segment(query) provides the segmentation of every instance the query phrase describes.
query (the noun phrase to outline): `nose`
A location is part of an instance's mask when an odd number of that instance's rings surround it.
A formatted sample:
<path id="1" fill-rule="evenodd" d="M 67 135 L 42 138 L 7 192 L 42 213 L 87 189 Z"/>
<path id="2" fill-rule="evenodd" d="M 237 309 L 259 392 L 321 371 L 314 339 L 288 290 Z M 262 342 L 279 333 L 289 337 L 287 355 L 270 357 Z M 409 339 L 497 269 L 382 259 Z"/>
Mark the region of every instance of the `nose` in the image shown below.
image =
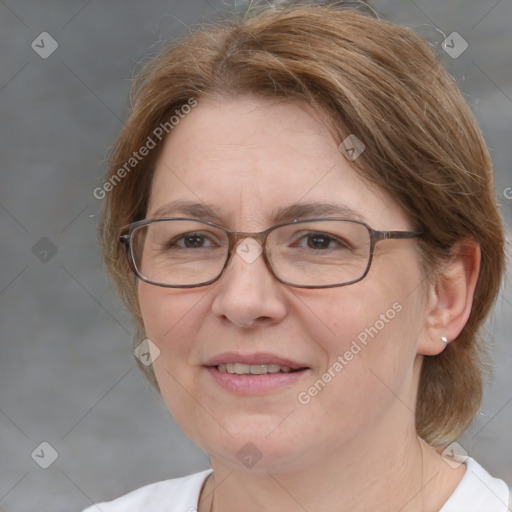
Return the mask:
<path id="1" fill-rule="evenodd" d="M 237 326 L 245 328 L 255 327 L 261 325 L 271 325 L 279 322 L 286 317 L 287 311 L 283 286 L 273 275 L 265 263 L 260 244 L 251 238 L 247 238 L 238 243 L 236 249 L 232 254 L 228 266 L 213 291 L 215 297 L 212 306 L 212 312 L 217 316 L 228 320 Z"/>

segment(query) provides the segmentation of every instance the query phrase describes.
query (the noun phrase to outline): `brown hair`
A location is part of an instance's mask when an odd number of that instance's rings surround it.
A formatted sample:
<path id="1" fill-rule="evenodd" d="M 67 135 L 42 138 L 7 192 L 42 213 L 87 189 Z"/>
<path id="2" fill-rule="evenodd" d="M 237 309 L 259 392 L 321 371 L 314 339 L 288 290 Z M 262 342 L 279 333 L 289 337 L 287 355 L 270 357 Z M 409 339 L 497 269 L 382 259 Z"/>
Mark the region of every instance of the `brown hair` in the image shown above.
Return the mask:
<path id="1" fill-rule="evenodd" d="M 479 331 L 498 294 L 504 268 L 504 231 L 495 200 L 491 160 L 476 122 L 452 78 L 438 62 L 428 43 L 409 29 L 339 5 L 296 2 L 275 8 L 262 8 L 252 15 L 202 27 L 163 51 L 139 72 L 132 89 L 132 111 L 110 154 L 107 182 L 112 183 L 105 200 L 100 225 L 100 237 L 108 270 L 142 332 L 143 326 L 137 301 L 136 281 L 118 238 L 120 227 L 145 217 L 153 171 L 162 143 L 129 168 L 125 165 L 165 122 L 170 130 L 169 119 L 184 105 L 210 97 L 227 98 L 239 93 L 305 100 L 321 109 L 340 141 L 352 133 L 365 143 L 366 151 L 353 163 L 361 175 L 392 195 L 415 226 L 426 234 L 419 242 L 425 275 L 434 276 L 433 270 L 448 258 L 454 243 L 471 237 L 481 246 L 482 262 L 470 318 L 459 336 L 440 355 L 424 358 L 418 394 L 416 417 L 417 434 L 433 445 L 441 448 L 459 436 L 468 426 L 480 407 L 485 353 Z M 141 365 L 153 384 L 158 387 L 152 370 Z"/>

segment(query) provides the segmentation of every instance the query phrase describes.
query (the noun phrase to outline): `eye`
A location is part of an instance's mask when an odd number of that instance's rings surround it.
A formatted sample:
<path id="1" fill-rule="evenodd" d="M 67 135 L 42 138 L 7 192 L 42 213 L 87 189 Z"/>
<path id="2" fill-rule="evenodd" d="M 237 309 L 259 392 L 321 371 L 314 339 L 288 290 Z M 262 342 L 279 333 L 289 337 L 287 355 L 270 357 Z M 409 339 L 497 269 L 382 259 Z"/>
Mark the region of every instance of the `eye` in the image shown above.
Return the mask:
<path id="1" fill-rule="evenodd" d="M 324 234 L 317 233 L 315 234 L 311 234 L 306 237 L 308 247 L 314 249 L 326 249 L 330 246 L 333 241 L 332 237 Z"/>
<path id="2" fill-rule="evenodd" d="M 348 249 L 349 245 L 340 238 L 321 232 L 310 232 L 301 235 L 293 245 L 305 248 L 316 250 L 339 249 Z"/>
<path id="3" fill-rule="evenodd" d="M 219 241 L 212 240 L 213 236 L 209 237 L 207 235 L 195 232 L 191 232 L 189 233 L 185 233 L 179 236 L 173 238 L 168 244 L 170 249 L 175 248 L 192 249 L 199 248 L 212 247 L 220 245 Z"/>

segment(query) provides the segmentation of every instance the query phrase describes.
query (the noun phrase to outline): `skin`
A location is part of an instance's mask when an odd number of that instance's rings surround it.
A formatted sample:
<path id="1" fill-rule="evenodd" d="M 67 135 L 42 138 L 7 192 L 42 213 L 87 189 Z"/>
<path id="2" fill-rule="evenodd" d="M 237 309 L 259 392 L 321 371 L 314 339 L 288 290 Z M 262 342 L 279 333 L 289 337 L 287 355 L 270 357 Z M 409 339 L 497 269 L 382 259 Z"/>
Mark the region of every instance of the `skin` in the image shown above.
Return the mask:
<path id="1" fill-rule="evenodd" d="M 214 476 L 206 480 L 198 512 L 214 511 L 278 511 L 429 511 L 439 510 L 464 475 L 464 465 L 452 470 L 433 449 L 418 440 L 414 425 L 414 410 L 422 356 L 439 354 L 445 347 L 441 335 L 453 340 L 461 330 L 469 315 L 479 261 L 478 247 L 470 245 L 457 253 L 445 270 L 445 278 L 432 285 L 423 279 L 415 240 L 388 240 L 378 243 L 370 272 L 360 283 L 327 289 L 298 289 L 278 283 L 260 257 L 249 264 L 235 253 L 224 276 L 214 284 L 192 289 L 163 288 L 139 281 L 138 296 L 147 336 L 162 351 L 153 366 L 164 399 L 171 413 L 187 435 L 210 455 Z M 376 230 L 410 230 L 415 229 L 391 198 L 364 182 L 341 153 L 319 114 L 303 103 L 246 97 L 200 103 L 168 136 L 155 170 L 147 214 L 150 219 L 169 201 L 180 199 L 216 205 L 221 215 L 216 221 L 235 231 L 261 231 L 275 224 L 270 215 L 275 208 L 301 203 L 330 201 L 351 207 Z M 264 394 L 240 397 L 218 386 L 202 365 L 209 357 L 225 352 L 270 352 L 308 365 L 309 369 L 301 380 L 290 386 Z M 349 347 L 360 332 L 375 323 L 396 302 L 403 308 L 306 406 L 298 402 L 297 395 L 310 387 Z M 250 469 L 235 454 L 250 441 L 263 457 Z M 181 211 L 171 211 L 164 216 L 181 216 Z"/>

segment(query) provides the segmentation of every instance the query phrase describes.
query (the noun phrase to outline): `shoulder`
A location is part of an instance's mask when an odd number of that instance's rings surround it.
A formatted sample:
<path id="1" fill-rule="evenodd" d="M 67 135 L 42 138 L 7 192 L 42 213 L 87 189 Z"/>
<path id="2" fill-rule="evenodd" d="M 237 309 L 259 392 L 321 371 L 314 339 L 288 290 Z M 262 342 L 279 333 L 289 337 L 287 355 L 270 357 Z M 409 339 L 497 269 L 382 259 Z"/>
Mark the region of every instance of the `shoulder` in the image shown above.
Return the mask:
<path id="1" fill-rule="evenodd" d="M 506 483 L 502 480 L 491 476 L 481 465 L 469 456 L 465 462 L 466 466 L 466 472 L 459 484 L 451 496 L 439 512 L 507 512 L 510 498 L 510 490 Z"/>
<path id="2" fill-rule="evenodd" d="M 207 477 L 213 470 L 209 469 L 204 471 L 180 478 L 172 479 L 150 484 L 130 492 L 112 501 L 106 502 L 98 503 L 84 510 L 83 512 L 98 512 L 99 509 L 103 512 L 125 512 L 129 510 L 131 512 L 167 512 L 172 509 L 175 512 L 189 512 L 196 511 L 199 495 L 202 487 Z"/>

